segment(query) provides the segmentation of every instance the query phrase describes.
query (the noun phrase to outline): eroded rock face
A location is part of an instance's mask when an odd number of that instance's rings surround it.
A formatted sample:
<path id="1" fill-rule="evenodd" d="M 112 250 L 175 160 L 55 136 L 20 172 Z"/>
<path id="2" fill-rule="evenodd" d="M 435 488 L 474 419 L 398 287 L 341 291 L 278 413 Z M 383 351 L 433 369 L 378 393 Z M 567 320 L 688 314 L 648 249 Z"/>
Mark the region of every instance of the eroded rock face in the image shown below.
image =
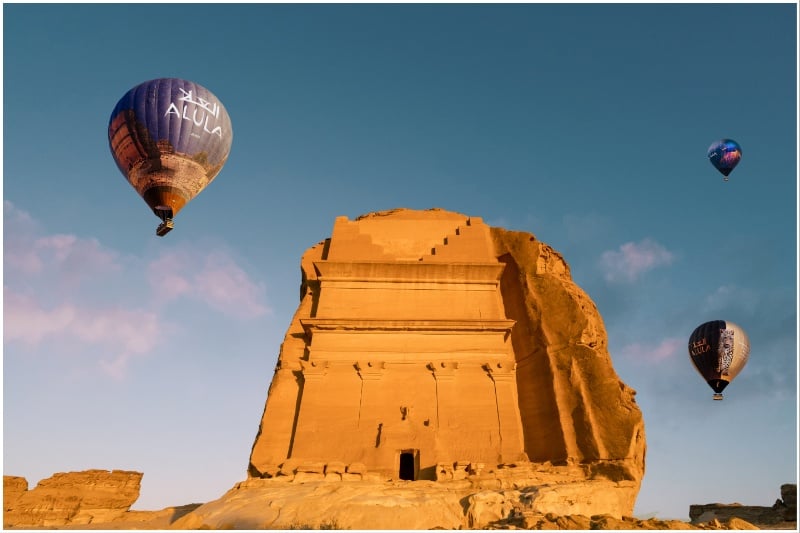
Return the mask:
<path id="1" fill-rule="evenodd" d="M 641 481 L 644 474 L 646 444 L 643 418 L 634 398 L 635 391 L 621 381 L 614 370 L 607 348 L 607 339 L 602 319 L 594 303 L 571 279 L 569 267 L 560 254 L 528 233 L 492 228 L 491 232 L 496 257 L 505 265 L 500 285 L 507 316 L 516 321 L 511 337 L 516 360 L 518 393 L 525 434 L 525 450 L 532 461 L 572 461 L 592 465 L 590 477 L 606 477 L 610 479 Z"/>
<path id="2" fill-rule="evenodd" d="M 536 512 L 607 514 L 619 517 L 631 514 L 644 472 L 645 443 L 644 424 L 632 390 L 616 376 L 608 351 L 604 324 L 593 302 L 571 279 L 569 266 L 557 252 L 530 234 L 489 227 L 481 219 L 437 209 L 422 211 L 401 209 L 365 215 L 355 220 L 338 217 L 330 237 L 309 249 L 302 258 L 301 301 L 285 337 L 250 460 L 249 475 L 253 478 L 299 477 L 300 481 L 416 481 L 494 483 L 500 489 L 502 465 L 515 464 L 516 487 L 537 487 Z M 551 480 L 537 482 L 521 473 L 550 468 Z M 563 501 L 584 502 L 582 511 L 564 509 Z M 324 472 L 324 464 L 344 464 L 343 472 Z M 358 465 L 366 473 L 348 471 L 348 465 Z"/>
<path id="3" fill-rule="evenodd" d="M 39 482 L 35 488 L 27 491 L 27 481 L 23 478 L 11 476 L 4 476 L 4 527 L 56 527 L 68 525 L 84 525 L 101 522 L 109 522 L 125 514 L 139 496 L 142 473 L 122 470 L 89 470 L 80 472 L 58 473 Z"/>
<path id="4" fill-rule="evenodd" d="M 3 476 L 4 485 L 3 490 L 3 495 L 4 511 L 24 493 L 28 490 L 28 485 L 27 481 L 24 477 L 14 476 Z"/>
<path id="5" fill-rule="evenodd" d="M 794 524 L 795 530 L 797 521 L 796 500 L 796 484 L 783 484 L 781 488 L 781 497 L 771 507 L 744 505 L 737 503 L 727 504 L 717 503 L 690 505 L 689 517 L 692 523 L 701 523 L 716 520 L 722 521 L 736 519 L 740 519 L 764 528 L 771 529 L 778 527 L 785 530 L 787 524 Z"/>

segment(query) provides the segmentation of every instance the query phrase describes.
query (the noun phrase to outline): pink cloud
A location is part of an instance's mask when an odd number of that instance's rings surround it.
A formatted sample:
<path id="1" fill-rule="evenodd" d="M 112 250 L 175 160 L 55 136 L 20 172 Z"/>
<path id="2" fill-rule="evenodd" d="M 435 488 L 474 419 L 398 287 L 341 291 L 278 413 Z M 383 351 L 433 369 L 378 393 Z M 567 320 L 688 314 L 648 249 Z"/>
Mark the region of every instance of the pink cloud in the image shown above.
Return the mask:
<path id="1" fill-rule="evenodd" d="M 233 259 L 228 253 L 219 250 L 205 253 L 183 249 L 166 253 L 147 266 L 148 280 L 157 301 L 165 302 L 184 297 L 203 302 L 211 308 L 228 315 L 240 318 L 254 318 L 269 313 L 270 309 L 263 304 L 265 289 L 263 283 L 256 283 L 250 277 Z"/>
<path id="2" fill-rule="evenodd" d="M 604 271 L 606 280 L 610 282 L 623 281 L 632 282 L 636 280 L 640 274 L 658 267 L 671 264 L 673 260 L 673 254 L 659 244 L 649 239 L 645 239 L 638 243 L 629 242 L 620 246 L 619 251 L 605 251 L 601 257 L 601 266 Z"/>
<path id="3" fill-rule="evenodd" d="M 204 267 L 194 278 L 203 300 L 212 307 L 224 313 L 246 318 L 261 316 L 269 311 L 261 302 L 265 289 L 263 285 L 253 282 L 246 273 L 225 254 L 215 253 L 207 256 Z"/>
<path id="4" fill-rule="evenodd" d="M 199 303 L 204 307 L 238 318 L 253 318 L 272 312 L 265 304 L 265 285 L 253 280 L 227 251 L 171 248 L 142 269 L 143 261 L 103 246 L 98 240 L 67 233 L 49 234 L 26 212 L 6 201 L 4 205 L 5 238 L 4 243 L 5 282 L 4 289 L 4 344 L 18 348 L 35 348 L 46 342 L 63 353 L 104 354 L 98 362 L 106 373 L 122 378 L 131 358 L 153 352 L 158 344 L 169 340 L 165 328 L 171 327 L 162 316 L 161 304 L 183 298 Z"/>
<path id="5" fill-rule="evenodd" d="M 686 350 L 686 343 L 685 339 L 673 337 L 662 339 L 657 345 L 633 343 L 622 348 L 621 352 L 625 357 L 639 361 L 656 362 L 661 362 L 679 356 L 682 352 Z"/>
<path id="6" fill-rule="evenodd" d="M 162 303 L 176 299 L 183 295 L 189 294 L 192 290 L 192 283 L 186 276 L 187 271 L 193 266 L 191 259 L 187 253 L 167 252 L 147 266 L 147 274 L 148 282 L 156 300 Z"/>
<path id="7" fill-rule="evenodd" d="M 65 283 L 74 284 L 86 281 L 93 280 L 96 275 L 122 271 L 122 267 L 118 262 L 119 254 L 115 251 L 104 248 L 95 238 L 79 238 L 74 235 L 56 234 L 39 238 L 34 243 L 34 249 L 42 260 L 51 268 L 57 269 L 58 274 Z"/>
<path id="8" fill-rule="evenodd" d="M 58 234 L 39 236 L 41 229 L 28 213 L 18 208 L 8 201 L 4 201 L 4 258 L 5 266 L 12 275 L 34 276 L 47 271 L 54 278 L 66 283 L 72 284 L 91 279 L 99 273 L 116 272 L 121 270 L 117 252 L 104 248 L 95 238 L 82 238 L 69 234 Z"/>
<path id="9" fill-rule="evenodd" d="M 74 340 L 87 345 L 104 348 L 106 352 L 116 352 L 114 365 L 108 366 L 107 362 L 99 361 L 110 374 L 120 377 L 125 363 L 130 357 L 149 353 L 158 343 L 161 332 L 158 316 L 152 312 L 144 310 L 130 310 L 119 308 L 103 308 L 83 307 L 68 303 L 61 303 L 47 309 L 30 296 L 17 293 L 4 286 L 4 343 L 18 342 L 32 347 L 47 340 L 67 341 Z"/>
<path id="10" fill-rule="evenodd" d="M 32 297 L 12 292 L 8 287 L 4 287 L 4 342 L 19 341 L 31 345 L 37 344 L 46 337 L 55 335 L 66 330 L 75 319 L 75 310 L 70 306 L 62 306 L 58 308 L 49 310 L 41 308 Z"/>

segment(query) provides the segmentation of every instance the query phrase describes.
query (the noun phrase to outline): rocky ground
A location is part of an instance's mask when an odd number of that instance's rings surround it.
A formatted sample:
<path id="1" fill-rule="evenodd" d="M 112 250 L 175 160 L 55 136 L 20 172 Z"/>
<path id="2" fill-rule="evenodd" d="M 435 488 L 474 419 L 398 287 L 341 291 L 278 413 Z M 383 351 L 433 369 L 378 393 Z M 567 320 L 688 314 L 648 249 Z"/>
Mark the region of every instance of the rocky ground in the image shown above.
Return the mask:
<path id="1" fill-rule="evenodd" d="M 203 504 L 191 504 L 154 511 L 130 511 L 130 507 L 138 497 L 141 474 L 136 472 L 92 470 L 53 475 L 29 491 L 25 478 L 4 475 L 4 529 L 153 530 L 180 529 L 465 529 L 639 530 L 699 529 L 718 530 L 745 529 L 796 530 L 796 484 L 781 486 L 782 498 L 772 507 L 743 506 L 739 504 L 706 504 L 692 507 L 692 522 L 601 515 L 561 514 L 536 510 L 536 493 L 545 487 L 522 487 L 497 490 L 470 490 L 465 483 L 405 482 L 297 482 L 253 478 L 239 483 L 217 500 Z"/>
<path id="2" fill-rule="evenodd" d="M 786 522 L 760 527 L 735 517 L 726 521 L 713 520 L 706 523 L 694 524 L 678 520 L 642 519 L 631 517 L 616 518 L 605 515 L 589 517 L 578 515 L 561 516 L 532 514 L 506 520 L 487 526 L 481 529 L 580 530 L 761 530 L 797 530 L 796 522 Z M 196 528 L 180 524 L 179 519 L 195 509 L 201 504 L 193 504 L 184 506 L 167 508 L 159 511 L 131 511 L 128 516 L 106 523 L 79 525 L 66 525 L 58 527 L 43 527 L 5 528 L 12 530 L 16 529 L 35 530 L 123 530 L 238 529 L 230 525 L 214 528 L 202 525 Z M 346 529 L 334 521 L 318 523 L 309 523 L 299 520 L 284 527 L 268 529 L 303 530 Z"/>

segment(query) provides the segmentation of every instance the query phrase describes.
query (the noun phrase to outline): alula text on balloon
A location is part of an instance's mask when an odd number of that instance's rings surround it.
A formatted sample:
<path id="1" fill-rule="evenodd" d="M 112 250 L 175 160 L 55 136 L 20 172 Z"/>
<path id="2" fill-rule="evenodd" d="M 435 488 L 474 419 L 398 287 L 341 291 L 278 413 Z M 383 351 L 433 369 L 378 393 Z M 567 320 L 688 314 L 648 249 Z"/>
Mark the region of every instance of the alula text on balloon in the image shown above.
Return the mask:
<path id="1" fill-rule="evenodd" d="M 692 342 L 689 349 L 690 355 L 695 356 L 707 352 L 712 348 L 705 338 L 700 339 L 700 340 Z"/>
<path id="2" fill-rule="evenodd" d="M 216 102 L 210 102 L 198 96 L 195 100 L 192 93 L 193 92 L 178 88 L 184 94 L 178 98 L 179 105 L 172 101 L 163 116 L 173 114 L 184 120 L 191 121 L 194 125 L 203 127 L 203 131 L 210 134 L 214 134 L 222 138 L 222 130 L 221 126 L 214 126 L 210 123 L 219 117 L 220 107 Z"/>

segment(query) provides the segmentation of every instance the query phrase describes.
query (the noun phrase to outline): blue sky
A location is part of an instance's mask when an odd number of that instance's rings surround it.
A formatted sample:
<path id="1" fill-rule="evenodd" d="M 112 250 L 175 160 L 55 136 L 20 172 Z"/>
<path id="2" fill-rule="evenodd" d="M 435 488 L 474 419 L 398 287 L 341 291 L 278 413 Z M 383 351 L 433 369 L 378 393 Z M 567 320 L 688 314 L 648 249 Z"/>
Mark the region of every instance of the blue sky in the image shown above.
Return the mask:
<path id="1" fill-rule="evenodd" d="M 786 4 L 235 5 L 191 4 L 80 5 L 4 4 L 3 9 L 3 472 L 27 477 L 31 487 L 54 472 L 99 468 L 144 471 L 138 510 L 214 500 L 243 478 L 282 338 L 298 303 L 301 253 L 330 234 L 334 218 L 399 207 L 422 209 L 438 207 L 484 218 L 491 225 L 532 233 L 564 255 L 575 281 L 593 298 L 603 317 L 615 370 L 637 393 L 647 432 L 647 468 L 635 514 L 688 519 L 689 504 L 716 502 L 772 505 L 783 483 L 797 482 L 797 7 Z M 107 120 L 118 99 L 135 84 L 158 77 L 182 77 L 206 86 L 223 102 L 233 121 L 232 155 L 216 180 L 178 215 L 174 231 L 162 240 L 153 234 L 158 221 L 117 170 L 108 148 Z M 692 367 L 685 348 L 696 325 L 713 319 L 731 320 L 746 329 L 752 345 L 750 362 L 718 403 Z M 744 158 L 726 183 L 705 157 L 710 143 L 725 136 L 740 142 Z"/>

